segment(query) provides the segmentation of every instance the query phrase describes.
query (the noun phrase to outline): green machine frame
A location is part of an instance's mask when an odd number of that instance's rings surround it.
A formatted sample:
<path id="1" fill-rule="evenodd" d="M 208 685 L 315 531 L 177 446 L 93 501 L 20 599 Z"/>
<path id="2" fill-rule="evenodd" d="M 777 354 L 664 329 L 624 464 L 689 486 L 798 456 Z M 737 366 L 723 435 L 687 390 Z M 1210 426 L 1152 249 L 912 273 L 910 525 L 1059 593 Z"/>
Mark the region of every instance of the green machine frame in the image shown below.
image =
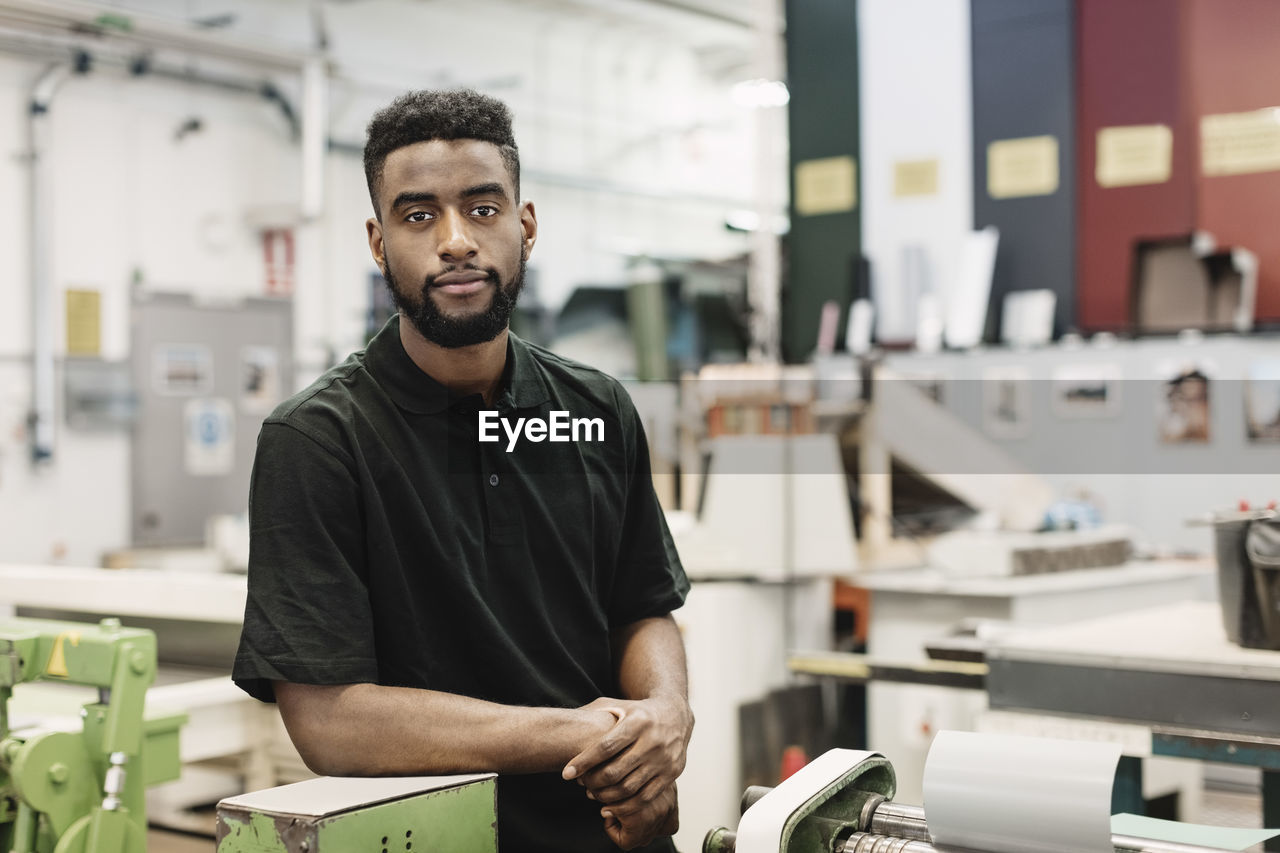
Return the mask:
<path id="1" fill-rule="evenodd" d="M 144 720 L 144 698 L 157 673 L 156 639 L 152 631 L 122 627 L 119 619 L 104 619 L 97 625 L 14 618 L 0 621 L 0 850 L 4 853 L 146 853 L 145 787 L 178 778 L 180 767 L 178 736 L 186 715 L 180 713 Z M 9 704 L 17 684 L 35 681 L 61 682 L 98 688 L 98 701 L 83 705 L 81 729 L 55 732 L 44 728 L 10 730 Z"/>

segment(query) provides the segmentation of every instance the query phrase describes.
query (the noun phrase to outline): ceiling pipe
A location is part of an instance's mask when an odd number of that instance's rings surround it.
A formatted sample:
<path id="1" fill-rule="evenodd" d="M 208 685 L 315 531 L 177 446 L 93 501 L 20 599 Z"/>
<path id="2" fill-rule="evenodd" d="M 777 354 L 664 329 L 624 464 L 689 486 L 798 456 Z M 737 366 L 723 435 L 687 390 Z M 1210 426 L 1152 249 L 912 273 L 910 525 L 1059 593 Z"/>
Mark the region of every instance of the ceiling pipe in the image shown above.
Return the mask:
<path id="1" fill-rule="evenodd" d="M 770 227 L 759 227 L 751 235 L 751 251 L 748 274 L 752 360 L 775 364 L 780 357 L 780 318 L 782 263 L 780 238 Z M 753 128 L 754 208 L 760 223 L 768 223 L 786 210 L 787 199 L 780 195 L 775 173 L 778 163 L 785 160 L 785 149 L 779 147 L 779 140 L 785 139 L 782 110 L 772 108 L 758 108 L 753 111 Z M 782 12 L 780 0 L 753 0 L 756 23 L 756 72 L 759 79 L 778 81 L 785 77 L 782 36 L 776 23 Z"/>
<path id="2" fill-rule="evenodd" d="M 54 326 L 53 285 L 50 271 L 49 236 L 51 222 L 49 192 L 51 173 L 48 155 L 49 129 L 49 109 L 58 91 L 71 74 L 74 67 L 68 63 L 55 63 L 45 68 L 30 90 L 27 121 L 29 185 L 30 261 L 32 321 L 32 404 L 28 419 L 32 464 L 39 465 L 53 460 L 56 442 L 54 356 Z M 81 61 L 77 66 L 83 71 L 87 66 Z"/>
<path id="3" fill-rule="evenodd" d="M 122 46 L 145 56 L 152 51 L 179 51 L 271 71 L 298 73 L 303 85 L 303 113 L 300 120 L 287 99 L 270 80 L 252 88 L 279 106 L 303 147 L 303 197 L 300 204 L 301 221 L 314 221 L 324 209 L 324 156 L 328 128 L 327 91 L 328 64 L 322 51 L 290 49 L 198 29 L 173 21 L 72 0 L 0 0 L 0 26 L 37 36 L 42 35 L 76 51 L 74 62 L 60 61 L 48 66 L 31 87 L 27 119 L 32 337 L 32 405 L 28 420 L 32 464 L 39 466 L 53 461 L 56 447 L 55 321 L 54 288 L 51 272 L 50 147 L 49 111 L 60 87 L 73 71 L 86 73 L 90 62 L 86 41 L 98 49 Z M 154 67 L 149 59 L 134 57 L 128 64 L 134 74 L 147 73 L 239 90 L 246 88 L 240 82 Z"/>
<path id="4" fill-rule="evenodd" d="M 149 77 L 261 98 L 271 103 L 278 109 L 288 126 L 290 138 L 296 141 L 302 137 L 301 121 L 295 104 L 269 79 L 211 73 L 194 67 L 158 62 L 148 53 L 128 52 L 123 45 L 95 45 L 91 52 L 80 47 L 75 40 L 49 36 L 36 36 L 30 33 L 18 34 L 0 29 L 0 53 L 49 62 L 60 62 L 72 65 L 82 62 L 96 70 L 108 66 L 124 70 L 135 77 Z"/>
<path id="5" fill-rule="evenodd" d="M 302 148 L 300 219 L 303 223 L 317 219 L 323 210 L 325 188 L 323 163 L 328 125 L 328 77 L 331 72 L 325 49 L 327 44 L 321 5 L 313 2 L 312 17 L 318 34 L 314 48 L 298 49 L 198 27 L 159 16 L 130 12 L 78 0 L 0 0 L 0 25 L 46 33 L 75 41 L 82 50 L 87 39 L 94 45 L 124 45 L 141 52 L 172 51 L 192 54 L 275 72 L 298 74 L 302 88 L 302 113 L 299 117 L 277 87 L 268 81 L 260 85 L 259 94 L 278 103 Z"/>
<path id="6" fill-rule="evenodd" d="M 302 161 L 301 218 L 303 222 L 312 222 L 321 219 L 324 211 L 325 179 L 325 159 L 328 148 L 328 79 L 327 70 L 323 61 L 314 59 L 307 62 L 302 72 L 302 102 L 303 106 L 300 137 Z"/>
<path id="7" fill-rule="evenodd" d="M 277 45 L 223 32 L 196 28 L 186 23 L 158 16 L 136 13 L 77 0 L 0 0 L 0 23 L 26 30 L 37 30 L 113 42 L 122 42 L 155 50 L 177 50 L 269 70 L 299 73 L 309 60 L 323 58 L 319 52 Z"/>

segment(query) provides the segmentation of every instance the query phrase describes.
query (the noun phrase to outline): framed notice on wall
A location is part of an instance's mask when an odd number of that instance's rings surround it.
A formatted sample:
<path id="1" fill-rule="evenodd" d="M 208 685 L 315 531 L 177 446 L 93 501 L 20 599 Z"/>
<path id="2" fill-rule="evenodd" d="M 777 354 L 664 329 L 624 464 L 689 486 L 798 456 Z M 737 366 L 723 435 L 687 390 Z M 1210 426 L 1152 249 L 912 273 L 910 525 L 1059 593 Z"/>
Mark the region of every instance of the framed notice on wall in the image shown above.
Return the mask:
<path id="1" fill-rule="evenodd" d="M 1057 138 L 1050 135 L 993 141 L 988 147 L 988 193 L 992 199 L 1004 199 L 1051 195 L 1059 188 L 1059 147 Z"/>

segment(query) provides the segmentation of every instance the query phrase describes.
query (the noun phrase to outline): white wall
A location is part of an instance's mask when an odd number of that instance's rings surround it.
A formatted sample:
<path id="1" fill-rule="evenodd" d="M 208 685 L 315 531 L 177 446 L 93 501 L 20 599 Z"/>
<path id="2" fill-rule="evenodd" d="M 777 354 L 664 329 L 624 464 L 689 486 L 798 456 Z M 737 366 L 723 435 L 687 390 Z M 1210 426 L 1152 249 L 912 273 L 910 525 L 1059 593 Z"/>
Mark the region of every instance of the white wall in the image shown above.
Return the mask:
<path id="1" fill-rule="evenodd" d="M 968 0 L 862 0 L 858 2 L 863 250 L 870 260 L 877 335 L 883 341 L 914 340 L 916 294 L 907 292 L 909 272 L 904 267 L 904 250 L 916 246 L 924 253 L 928 287 L 945 303 L 956 274 L 963 236 L 972 228 L 972 175 L 971 56 Z M 937 160 L 938 192 L 929 196 L 895 197 L 894 166 L 897 161 Z"/>
<path id="2" fill-rule="evenodd" d="M 725 213 L 751 199 L 746 146 L 752 116 L 729 101 L 728 84 L 705 71 L 694 42 L 659 26 L 615 26 L 608 17 L 553 15 L 547 6 L 488 0 L 452 5 L 370 0 L 357 4 L 325 3 L 335 75 L 330 94 L 332 138 L 361 145 L 368 116 L 400 91 L 418 86 L 471 85 L 507 100 L 514 110 L 525 175 L 522 190 L 537 206 L 541 234 L 532 261 L 545 302 L 558 307 L 578 283 L 622 283 L 628 253 L 718 259 L 745 251 L 745 239 L 723 229 Z M 259 98 L 153 78 L 132 78 L 121 69 L 102 66 L 65 84 L 50 111 L 53 215 L 50 254 L 58 359 L 65 353 L 64 295 L 67 288 L 97 289 L 102 297 L 102 358 L 128 359 L 131 283 L 137 275 L 146 287 L 226 300 L 264 292 L 259 224 L 288 217 L 300 198 L 301 155 L 276 107 Z M 0 53 L 0 138 L 0 268 L 0 561 L 98 563 L 103 552 L 129 545 L 129 438 L 124 432 L 93 434 L 70 430 L 59 420 L 56 458 L 38 470 L 31 469 L 24 424 L 30 407 L 31 333 L 24 120 L 29 88 L 45 61 Z M 301 383 L 362 344 L 370 262 L 362 224 L 371 212 L 360 161 L 350 154 L 330 153 L 326 162 L 326 207 L 319 222 L 297 226 L 296 347 Z M 310 20 L 304 0 L 204 3 L 134 0 L 120 8 L 191 16 L 231 10 L 245 38 L 269 38 L 298 49 L 312 43 Z M 161 57 L 252 79 L 262 74 L 179 56 Z M 176 140 L 178 126 L 199 116 L 203 129 Z M 279 85 L 299 103 L 297 81 L 280 76 Z"/>

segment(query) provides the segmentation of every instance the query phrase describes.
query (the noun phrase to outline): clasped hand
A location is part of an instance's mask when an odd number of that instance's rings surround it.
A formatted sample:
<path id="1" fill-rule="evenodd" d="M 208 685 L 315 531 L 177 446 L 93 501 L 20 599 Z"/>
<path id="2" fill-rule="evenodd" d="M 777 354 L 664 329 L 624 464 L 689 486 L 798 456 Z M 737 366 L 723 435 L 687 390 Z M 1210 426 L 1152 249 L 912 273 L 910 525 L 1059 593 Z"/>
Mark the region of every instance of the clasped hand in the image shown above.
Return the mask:
<path id="1" fill-rule="evenodd" d="M 585 787 L 588 796 L 601 804 L 606 833 L 621 849 L 632 849 L 648 843 L 658 836 L 672 834 L 679 828 L 675 781 L 684 770 L 687 747 L 694 722 L 687 702 L 680 698 L 656 698 L 633 701 L 603 698 L 586 705 L 585 709 L 610 711 L 619 719 L 604 736 L 571 759 L 562 774 L 565 779 L 576 780 Z"/>

